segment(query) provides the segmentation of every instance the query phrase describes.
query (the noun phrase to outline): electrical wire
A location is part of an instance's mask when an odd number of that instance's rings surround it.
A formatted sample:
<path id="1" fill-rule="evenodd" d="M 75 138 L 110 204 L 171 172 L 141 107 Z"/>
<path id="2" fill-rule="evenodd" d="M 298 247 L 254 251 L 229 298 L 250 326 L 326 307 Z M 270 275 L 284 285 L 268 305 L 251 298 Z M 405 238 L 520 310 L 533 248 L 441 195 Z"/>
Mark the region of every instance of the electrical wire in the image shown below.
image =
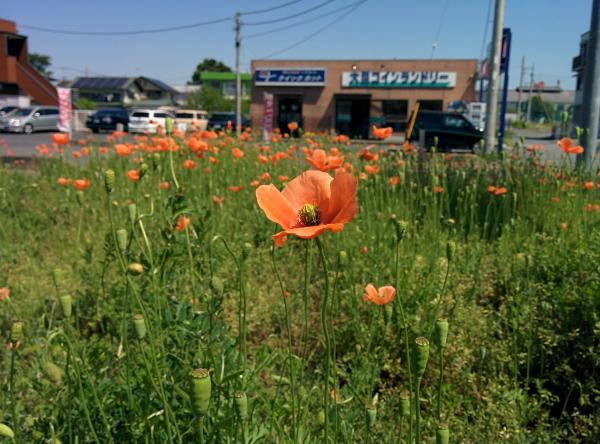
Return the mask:
<path id="1" fill-rule="evenodd" d="M 299 26 L 307 23 L 311 23 L 322 19 L 338 13 L 342 11 L 350 8 L 362 2 L 363 0 L 358 1 L 350 4 L 332 11 L 322 14 L 317 17 L 312 17 L 296 23 L 276 28 L 270 30 L 252 34 L 244 35 L 243 34 L 242 39 L 250 39 L 262 36 L 267 35 L 280 31 L 285 30 Z"/>
<path id="2" fill-rule="evenodd" d="M 251 15 L 260 14 L 273 11 L 276 10 L 298 3 L 305 0 L 292 0 L 288 2 L 274 7 L 251 11 L 245 12 L 241 12 L 240 15 Z"/>
<path id="3" fill-rule="evenodd" d="M 337 0 L 326 0 L 326 1 L 307 9 L 291 15 L 271 20 L 262 21 L 256 22 L 242 22 L 243 25 L 248 26 L 254 26 L 265 25 L 275 23 L 279 23 L 286 20 L 301 16 L 321 8 Z"/>
<path id="4" fill-rule="evenodd" d="M 316 36 L 329 28 L 334 25 L 353 12 L 369 0 L 362 0 L 355 6 L 351 9 L 347 11 L 334 20 L 298 41 L 288 46 L 261 58 L 264 59 L 268 59 L 275 56 L 294 48 L 302 44 Z"/>
<path id="5" fill-rule="evenodd" d="M 432 49 L 430 59 L 431 60 L 433 59 L 434 53 L 437 48 L 439 39 L 444 21 L 447 8 L 448 4 L 448 0 L 445 0 L 440 19 L 440 21 L 436 34 L 434 41 L 432 45 Z"/>
<path id="6" fill-rule="evenodd" d="M 491 12 L 492 0 L 489 0 L 488 4 L 488 8 L 486 17 L 487 17 L 486 23 L 484 29 L 484 33 L 481 50 L 480 53 L 480 60 L 483 60 L 485 51 L 485 47 L 486 43 L 488 30 L 490 21 L 491 21 Z"/>

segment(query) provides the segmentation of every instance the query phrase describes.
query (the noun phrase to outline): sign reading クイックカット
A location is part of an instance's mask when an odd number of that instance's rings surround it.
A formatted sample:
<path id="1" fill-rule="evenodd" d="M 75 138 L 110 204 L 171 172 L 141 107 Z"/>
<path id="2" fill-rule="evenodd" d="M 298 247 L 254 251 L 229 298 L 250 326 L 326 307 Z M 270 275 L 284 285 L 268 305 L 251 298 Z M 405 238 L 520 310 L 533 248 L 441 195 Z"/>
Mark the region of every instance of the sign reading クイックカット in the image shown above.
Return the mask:
<path id="1" fill-rule="evenodd" d="M 456 86 L 456 72 L 416 71 L 351 71 L 342 73 L 341 86 L 347 88 L 452 88 Z"/>
<path id="2" fill-rule="evenodd" d="M 256 68 L 254 79 L 255 86 L 325 86 L 325 80 L 326 70 L 322 68 Z"/>

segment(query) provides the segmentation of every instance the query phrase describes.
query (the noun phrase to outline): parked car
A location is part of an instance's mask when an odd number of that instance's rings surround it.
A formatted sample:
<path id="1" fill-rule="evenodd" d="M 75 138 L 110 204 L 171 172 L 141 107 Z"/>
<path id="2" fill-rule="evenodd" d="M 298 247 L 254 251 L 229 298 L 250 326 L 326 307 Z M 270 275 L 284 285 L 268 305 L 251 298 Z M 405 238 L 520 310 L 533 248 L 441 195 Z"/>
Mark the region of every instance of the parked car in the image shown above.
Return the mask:
<path id="1" fill-rule="evenodd" d="M 448 112 L 430 111 L 423 110 L 418 112 L 412 132 L 409 138 L 410 141 L 418 141 L 424 144 L 423 148 L 428 149 L 433 146 L 437 136 L 437 146 L 439 151 L 450 151 L 454 149 L 470 149 L 474 151 L 475 146 L 483 137 L 483 132 L 475 127 L 467 118 L 460 114 Z"/>
<path id="2" fill-rule="evenodd" d="M 236 128 L 236 114 L 231 112 L 214 112 L 211 116 L 208 122 L 208 128 L 217 130 L 226 128 L 229 122 L 231 122 L 232 128 Z M 242 128 L 246 128 L 250 126 L 250 122 L 248 118 L 242 115 Z"/>
<path id="3" fill-rule="evenodd" d="M 165 110 L 155 109 L 134 109 L 130 114 L 128 128 L 130 133 L 147 133 L 152 134 L 156 133 L 159 126 L 165 129 L 165 119 L 171 114 Z"/>
<path id="4" fill-rule="evenodd" d="M 175 124 L 178 128 L 181 125 L 185 125 L 187 131 L 192 129 L 196 130 L 203 131 L 207 129 L 208 121 L 208 112 L 200 110 L 181 109 L 175 112 Z"/>
<path id="5" fill-rule="evenodd" d="M 106 108 L 97 110 L 94 114 L 87 117 L 86 122 L 86 127 L 92 130 L 92 132 L 97 133 L 101 130 L 116 130 L 119 124 L 123 126 L 123 130 L 128 131 L 129 116 L 126 110 L 122 108 Z"/>
<path id="6" fill-rule="evenodd" d="M 1 108 L 0 109 L 0 118 L 2 118 L 11 113 L 21 108 L 17 107 L 19 106 L 8 105 L 10 106 L 5 106 Z"/>
<path id="7" fill-rule="evenodd" d="M 59 111 L 57 107 L 43 106 L 21 108 L 15 111 L 6 119 L 2 129 L 5 131 L 30 134 L 35 131 L 48 130 L 57 130 Z"/>

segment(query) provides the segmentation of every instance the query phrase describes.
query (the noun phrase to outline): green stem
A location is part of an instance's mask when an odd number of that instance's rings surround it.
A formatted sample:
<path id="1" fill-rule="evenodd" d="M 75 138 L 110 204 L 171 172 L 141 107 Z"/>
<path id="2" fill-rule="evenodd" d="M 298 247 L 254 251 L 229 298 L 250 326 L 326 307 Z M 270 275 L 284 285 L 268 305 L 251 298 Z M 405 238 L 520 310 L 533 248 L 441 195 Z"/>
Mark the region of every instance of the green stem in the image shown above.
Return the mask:
<path id="1" fill-rule="evenodd" d="M 17 428 L 18 426 L 16 410 L 15 394 L 14 379 L 16 356 L 17 352 L 16 348 L 18 343 L 12 343 L 11 356 L 10 368 L 9 387 L 10 400 L 12 419 L 12 425 L 14 434 L 17 435 L 18 431 Z"/>
<path id="2" fill-rule="evenodd" d="M 305 360 L 307 359 L 308 347 L 308 321 L 309 301 L 308 286 L 310 278 L 310 243 L 306 241 L 305 246 L 304 271 L 303 296 L 303 337 L 304 349 L 302 353 L 303 361 L 303 369 L 305 364 Z"/>
<path id="3" fill-rule="evenodd" d="M 328 306 L 329 282 L 327 262 L 322 245 L 318 237 L 316 241 L 318 247 L 323 268 L 325 288 L 321 301 L 321 321 L 325 344 L 325 381 L 323 395 L 323 399 L 325 414 L 324 424 L 325 438 L 325 444 L 329 444 L 329 378 L 330 374 L 331 342 L 328 327 Z"/>
<path id="4" fill-rule="evenodd" d="M 443 364 L 443 350 L 440 346 L 439 351 L 439 360 L 440 374 L 437 395 L 437 411 L 438 421 L 442 422 L 441 421 L 441 395 L 443 380 L 444 369 Z"/>
<path id="5" fill-rule="evenodd" d="M 416 444 L 421 444 L 420 421 L 420 385 L 421 381 L 419 377 L 416 382 L 415 393 L 415 419 L 416 425 L 415 423 L 416 429 Z"/>
<path id="6" fill-rule="evenodd" d="M 180 187 L 175 173 L 173 158 L 173 150 L 169 148 L 169 161 L 170 171 L 177 191 Z"/>

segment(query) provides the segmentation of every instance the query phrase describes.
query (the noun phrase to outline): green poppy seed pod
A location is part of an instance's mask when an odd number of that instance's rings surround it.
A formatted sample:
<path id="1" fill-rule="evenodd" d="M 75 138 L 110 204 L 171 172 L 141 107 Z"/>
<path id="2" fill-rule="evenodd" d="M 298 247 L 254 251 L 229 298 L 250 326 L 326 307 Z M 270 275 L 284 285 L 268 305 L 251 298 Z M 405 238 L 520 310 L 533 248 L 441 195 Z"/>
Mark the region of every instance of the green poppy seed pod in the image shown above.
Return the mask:
<path id="1" fill-rule="evenodd" d="M 438 425 L 436 432 L 436 444 L 448 444 L 449 442 L 449 429 L 447 424 L 443 423 L 442 423 Z"/>
<path id="2" fill-rule="evenodd" d="M 403 391 L 400 395 L 400 415 L 402 418 L 411 416 L 410 415 L 410 393 L 407 391 Z"/>
<path id="3" fill-rule="evenodd" d="M 218 295 L 222 295 L 224 290 L 224 285 L 223 281 L 219 278 L 215 276 L 214 276 L 211 281 L 210 285 L 213 291 Z"/>
<path id="4" fill-rule="evenodd" d="M 128 238 L 127 231 L 124 229 L 118 229 L 116 233 L 117 241 L 119 248 L 124 253 L 127 249 L 128 242 Z"/>
<path id="5" fill-rule="evenodd" d="M 128 273 L 135 276 L 142 274 L 144 270 L 142 264 L 138 263 L 130 263 L 127 268 Z"/>
<path id="6" fill-rule="evenodd" d="M 325 411 L 324 409 L 320 409 L 318 412 L 317 421 L 318 419 L 318 424 L 322 426 L 325 424 Z"/>
<path id="7" fill-rule="evenodd" d="M 83 191 L 76 191 L 76 198 L 79 205 L 83 205 L 84 199 L 84 195 Z"/>
<path id="8" fill-rule="evenodd" d="M 384 307 L 384 319 L 386 324 L 388 324 L 391 322 L 393 314 L 393 308 L 392 304 L 386 304 Z"/>
<path id="9" fill-rule="evenodd" d="M 235 409 L 238 416 L 241 420 L 246 420 L 248 413 L 248 401 L 246 393 L 243 391 L 236 391 L 234 394 Z"/>
<path id="10" fill-rule="evenodd" d="M 128 206 L 128 212 L 130 223 L 134 224 L 136 220 L 137 216 L 137 207 L 135 203 L 130 203 Z"/>
<path id="11" fill-rule="evenodd" d="M 437 347 L 444 348 L 446 344 L 448 332 L 449 324 L 446 318 L 441 318 L 436 321 L 435 325 L 434 336 L 434 341 Z"/>
<path id="12" fill-rule="evenodd" d="M 408 227 L 408 222 L 403 220 L 399 220 L 394 217 L 394 218 L 391 219 L 394 224 L 396 231 L 397 240 L 400 241 L 405 237 Z"/>
<path id="13" fill-rule="evenodd" d="M 61 307 L 62 309 L 63 316 L 67 319 L 71 317 L 72 313 L 72 299 L 71 295 L 64 295 L 59 298 Z"/>
<path id="14" fill-rule="evenodd" d="M 43 366 L 44 370 L 52 382 L 56 385 L 60 385 L 62 378 L 62 372 L 57 365 L 50 361 L 46 361 Z"/>
<path id="15" fill-rule="evenodd" d="M 421 379 L 424 373 L 426 368 L 429 355 L 429 342 L 426 338 L 422 337 L 415 338 L 413 354 L 414 362 L 414 371 L 417 381 Z"/>
<path id="16" fill-rule="evenodd" d="M 149 168 L 148 164 L 144 163 L 143 162 L 140 166 L 140 179 L 146 174 Z"/>
<path id="17" fill-rule="evenodd" d="M 62 280 L 62 271 L 60 268 L 56 268 L 52 271 L 54 283 L 57 288 Z"/>
<path id="18" fill-rule="evenodd" d="M 368 429 L 370 430 L 375 426 L 377 415 L 377 409 L 375 405 L 373 404 L 368 404 L 365 409 L 365 413 L 367 425 Z"/>
<path id="19" fill-rule="evenodd" d="M 145 338 L 147 330 L 146 331 L 146 326 L 144 317 L 140 314 L 136 314 L 133 318 L 134 325 L 137 337 L 139 340 L 143 340 Z"/>
<path id="20" fill-rule="evenodd" d="M 209 371 L 206 369 L 200 368 L 192 371 L 191 373 L 192 381 L 190 399 L 191 397 L 193 411 L 198 416 L 202 416 L 208 414 L 209 403 L 211 395 L 211 380 Z"/>
<path id="21" fill-rule="evenodd" d="M 110 169 L 109 169 L 104 172 L 104 177 L 105 189 L 107 193 L 111 193 L 112 192 L 114 188 L 115 178 L 115 174 L 114 170 Z"/>
<path id="22" fill-rule="evenodd" d="M 453 260 L 456 254 L 456 243 L 453 241 L 448 241 L 446 247 L 446 256 L 449 262 Z"/>
<path id="23" fill-rule="evenodd" d="M 12 323 L 11 328 L 10 340 L 14 343 L 21 340 L 23 332 L 23 325 L 24 325 L 22 321 L 16 321 Z"/>
<path id="24" fill-rule="evenodd" d="M 2 423 L 0 423 L 0 437 L 5 437 L 10 439 L 14 439 L 14 433 L 12 429 L 6 425 Z"/>

